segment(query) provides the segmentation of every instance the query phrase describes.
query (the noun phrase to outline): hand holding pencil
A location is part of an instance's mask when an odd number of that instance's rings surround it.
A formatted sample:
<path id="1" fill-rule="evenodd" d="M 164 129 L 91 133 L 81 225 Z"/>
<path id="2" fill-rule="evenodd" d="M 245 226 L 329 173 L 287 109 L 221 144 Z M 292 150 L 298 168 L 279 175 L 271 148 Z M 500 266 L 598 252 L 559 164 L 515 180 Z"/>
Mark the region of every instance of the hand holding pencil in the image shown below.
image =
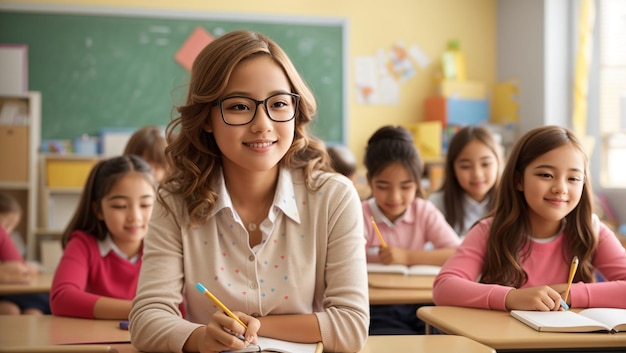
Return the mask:
<path id="1" fill-rule="evenodd" d="M 250 333 L 258 331 L 258 320 L 252 318 L 250 319 L 256 322 L 252 327 L 252 330 L 248 330 L 248 326 L 236 315 L 230 310 L 216 297 L 205 287 L 200 283 L 196 283 L 196 287 L 198 291 L 202 293 L 206 296 L 221 310 L 229 317 L 233 319 L 245 329 L 247 335 L 245 338 L 242 334 L 233 332 L 233 331 L 225 326 L 221 326 L 222 330 L 227 332 L 230 334 L 235 336 L 241 340 L 246 346 L 251 343 L 256 342 L 256 334 L 250 334 Z M 240 349 L 243 347 L 231 347 L 236 349 Z M 212 326 L 210 322 L 208 326 Z"/>
<path id="2" fill-rule="evenodd" d="M 567 305 L 567 301 L 575 273 L 576 273 L 579 262 L 578 256 L 574 256 L 571 263 L 569 275 L 567 285 L 562 301 L 562 305 L 566 311 L 570 307 Z"/>

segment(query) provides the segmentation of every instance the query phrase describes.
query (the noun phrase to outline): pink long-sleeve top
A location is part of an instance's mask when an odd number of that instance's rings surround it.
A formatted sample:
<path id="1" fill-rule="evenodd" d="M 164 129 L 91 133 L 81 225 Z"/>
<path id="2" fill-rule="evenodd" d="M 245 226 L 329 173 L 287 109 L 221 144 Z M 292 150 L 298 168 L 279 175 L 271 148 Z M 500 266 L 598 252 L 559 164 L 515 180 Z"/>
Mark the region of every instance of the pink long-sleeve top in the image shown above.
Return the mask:
<path id="1" fill-rule="evenodd" d="M 442 213 L 429 201 L 417 197 L 407 208 L 403 216 L 394 222 L 390 221 L 382 212 L 376 204 L 375 199 L 371 198 L 362 202 L 366 239 L 366 249 L 381 247 L 381 243 L 374 230 L 371 220 L 372 215 L 382 235 L 388 246 L 393 246 L 415 251 L 424 250 L 426 244 L 430 242 L 434 248 L 446 248 L 457 247 L 461 241 L 457 234 L 446 221 Z M 373 263 L 381 263 L 380 257 L 371 251 L 367 251 L 367 261 Z"/>
<path id="2" fill-rule="evenodd" d="M 80 231 L 74 231 L 64 251 L 60 262 L 56 270 L 51 290 L 50 299 L 51 312 L 55 315 L 88 318 L 94 318 L 93 311 L 96 301 L 101 297 L 108 297 L 131 300 L 135 296 L 141 264 L 141 255 L 135 262 L 123 258 L 112 249 L 107 249 L 106 243 L 103 247 L 94 236 Z"/>
<path id="3" fill-rule="evenodd" d="M 0 262 L 13 261 L 23 261 L 23 259 L 19 252 L 19 251 L 9 234 L 1 225 L 0 228 Z"/>
<path id="4" fill-rule="evenodd" d="M 492 222 L 490 218 L 482 221 L 471 229 L 464 241 L 454 254 L 445 264 L 434 282 L 433 298 L 436 305 L 448 305 L 500 310 L 506 310 L 505 299 L 508 293 L 514 287 L 492 284 L 477 283 L 483 266 L 489 230 Z M 598 221 L 599 241 L 592 263 L 605 279 L 605 282 L 589 283 L 579 282 L 572 285 L 570 293 L 571 307 L 583 308 L 596 307 L 607 307 L 626 308 L 626 251 L 611 230 Z M 567 283 L 571 260 L 558 255 L 563 253 L 565 238 L 562 231 L 548 242 L 538 242 L 533 240 L 531 254 L 522 265 L 528 276 L 528 281 L 521 288 L 562 283 Z"/>

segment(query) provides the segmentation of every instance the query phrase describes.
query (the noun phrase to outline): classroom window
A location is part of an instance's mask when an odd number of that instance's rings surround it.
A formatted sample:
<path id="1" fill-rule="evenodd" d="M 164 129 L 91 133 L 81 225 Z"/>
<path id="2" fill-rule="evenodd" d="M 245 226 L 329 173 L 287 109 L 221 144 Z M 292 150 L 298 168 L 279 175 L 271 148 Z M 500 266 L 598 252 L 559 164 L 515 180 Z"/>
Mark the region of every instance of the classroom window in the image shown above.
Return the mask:
<path id="1" fill-rule="evenodd" d="M 626 188 L 626 128 L 626 47 L 623 41 L 626 36 L 626 1 L 620 0 L 604 0 L 598 3 L 598 12 L 597 17 L 599 48 L 599 130 L 602 137 L 602 169 L 601 182 L 603 187 L 612 188 Z"/>

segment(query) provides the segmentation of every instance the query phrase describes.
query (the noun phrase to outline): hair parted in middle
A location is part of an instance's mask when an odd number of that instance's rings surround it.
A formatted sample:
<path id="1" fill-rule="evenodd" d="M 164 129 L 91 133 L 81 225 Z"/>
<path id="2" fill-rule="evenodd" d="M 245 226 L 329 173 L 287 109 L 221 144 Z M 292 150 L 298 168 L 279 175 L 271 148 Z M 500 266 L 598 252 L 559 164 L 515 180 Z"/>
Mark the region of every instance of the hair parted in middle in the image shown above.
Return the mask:
<path id="1" fill-rule="evenodd" d="M 104 197 L 108 195 L 120 179 L 133 172 L 142 174 L 146 181 L 156 189 L 156 183 L 150 167 L 148 163 L 140 157 L 135 155 L 123 155 L 99 161 L 91 170 L 89 174 L 77 207 L 73 216 L 65 230 L 62 236 L 62 246 L 65 247 L 69 241 L 71 233 L 76 230 L 80 230 L 93 236 L 98 240 L 102 240 L 106 239 L 108 232 L 108 228 L 103 220 L 98 219 L 97 210 L 102 207 L 101 203 Z"/>
<path id="2" fill-rule="evenodd" d="M 564 232 L 567 246 L 566 253 L 553 255 L 562 257 L 568 264 L 573 256 L 578 256 L 580 263 L 573 282 L 583 281 L 592 283 L 595 279 L 593 266 L 591 260 L 597 246 L 598 237 L 592 223 L 593 209 L 593 196 L 588 169 L 588 160 L 581 142 L 570 130 L 557 126 L 543 126 L 529 131 L 519 139 L 512 150 L 501 177 L 496 194 L 496 203 L 491 213 L 493 220 L 489 233 L 489 239 L 487 243 L 487 252 L 480 282 L 513 286 L 518 288 L 526 282 L 528 278 L 522 267 L 523 260 L 533 248 L 529 235 L 533 233 L 529 215 L 530 211 L 523 191 L 518 190 L 518 185 L 523 182 L 524 171 L 534 160 L 554 149 L 566 145 L 570 145 L 579 150 L 585 160 L 583 189 L 579 204 L 565 217 Z"/>
<path id="3" fill-rule="evenodd" d="M 368 179 L 373 178 L 389 165 L 395 163 L 400 163 L 409 171 L 417 185 L 416 190 L 416 196 L 421 198 L 425 197 L 423 188 L 421 184 L 421 178 L 423 174 L 423 162 L 419 153 L 414 144 L 413 135 L 405 128 L 401 126 L 392 126 L 388 125 L 380 128 L 370 137 L 365 151 L 364 164 L 367 171 Z"/>
<path id="4" fill-rule="evenodd" d="M 473 141 L 477 141 L 485 145 L 494 155 L 498 164 L 501 161 L 500 148 L 493 135 L 486 127 L 478 126 L 466 126 L 454 134 L 447 149 L 444 171 L 444 180 L 440 189 L 444 193 L 445 211 L 446 219 L 452 227 L 460 226 L 459 229 L 463 229 L 467 226 L 472 226 L 463 224 L 464 221 L 463 200 L 464 191 L 455 174 L 455 170 L 454 165 L 457 159 L 467 144 Z M 498 171 L 494 186 L 488 191 L 487 196 L 489 199 L 488 208 L 492 209 L 495 202 L 495 191 L 500 178 L 500 174 Z"/>
<path id="5" fill-rule="evenodd" d="M 170 122 L 166 129 L 169 143 L 166 152 L 171 170 L 162 187 L 172 195 L 180 195 L 184 199 L 189 217 L 190 226 L 198 225 L 206 222 L 210 212 L 219 195 L 212 189 L 212 182 L 219 176 L 222 155 L 212 133 L 206 132 L 204 126 L 209 118 L 215 102 L 224 97 L 225 91 L 232 73 L 240 63 L 257 56 L 267 56 L 282 68 L 291 86 L 292 92 L 300 96 L 299 107 L 294 120 L 295 130 L 293 143 L 279 164 L 292 169 L 303 168 L 309 187 L 315 170 L 332 171 L 324 143 L 309 134 L 307 125 L 312 121 L 316 112 L 316 103 L 312 93 L 285 52 L 272 40 L 263 34 L 245 30 L 237 30 L 220 36 L 205 47 L 197 56 L 192 66 L 188 91 L 185 104 L 176 108 L 179 115 Z M 159 193 L 159 201 L 170 211 Z"/>

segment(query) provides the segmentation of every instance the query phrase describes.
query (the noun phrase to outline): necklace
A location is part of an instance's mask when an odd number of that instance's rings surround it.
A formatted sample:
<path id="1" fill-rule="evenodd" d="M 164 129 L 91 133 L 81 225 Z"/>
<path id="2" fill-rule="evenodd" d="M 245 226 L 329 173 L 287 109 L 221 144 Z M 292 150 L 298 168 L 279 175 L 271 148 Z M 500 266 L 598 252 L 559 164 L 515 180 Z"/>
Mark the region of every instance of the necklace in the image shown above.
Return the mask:
<path id="1" fill-rule="evenodd" d="M 270 199 L 269 203 L 263 208 L 260 216 L 256 219 L 252 221 L 247 221 L 247 219 L 242 215 L 239 216 L 244 224 L 248 223 L 247 224 L 247 229 L 251 232 L 253 232 L 257 230 L 259 226 L 260 221 L 264 218 L 264 211 L 267 209 L 271 206 L 271 202 L 272 200 Z M 268 212 L 269 214 L 269 209 Z"/>

